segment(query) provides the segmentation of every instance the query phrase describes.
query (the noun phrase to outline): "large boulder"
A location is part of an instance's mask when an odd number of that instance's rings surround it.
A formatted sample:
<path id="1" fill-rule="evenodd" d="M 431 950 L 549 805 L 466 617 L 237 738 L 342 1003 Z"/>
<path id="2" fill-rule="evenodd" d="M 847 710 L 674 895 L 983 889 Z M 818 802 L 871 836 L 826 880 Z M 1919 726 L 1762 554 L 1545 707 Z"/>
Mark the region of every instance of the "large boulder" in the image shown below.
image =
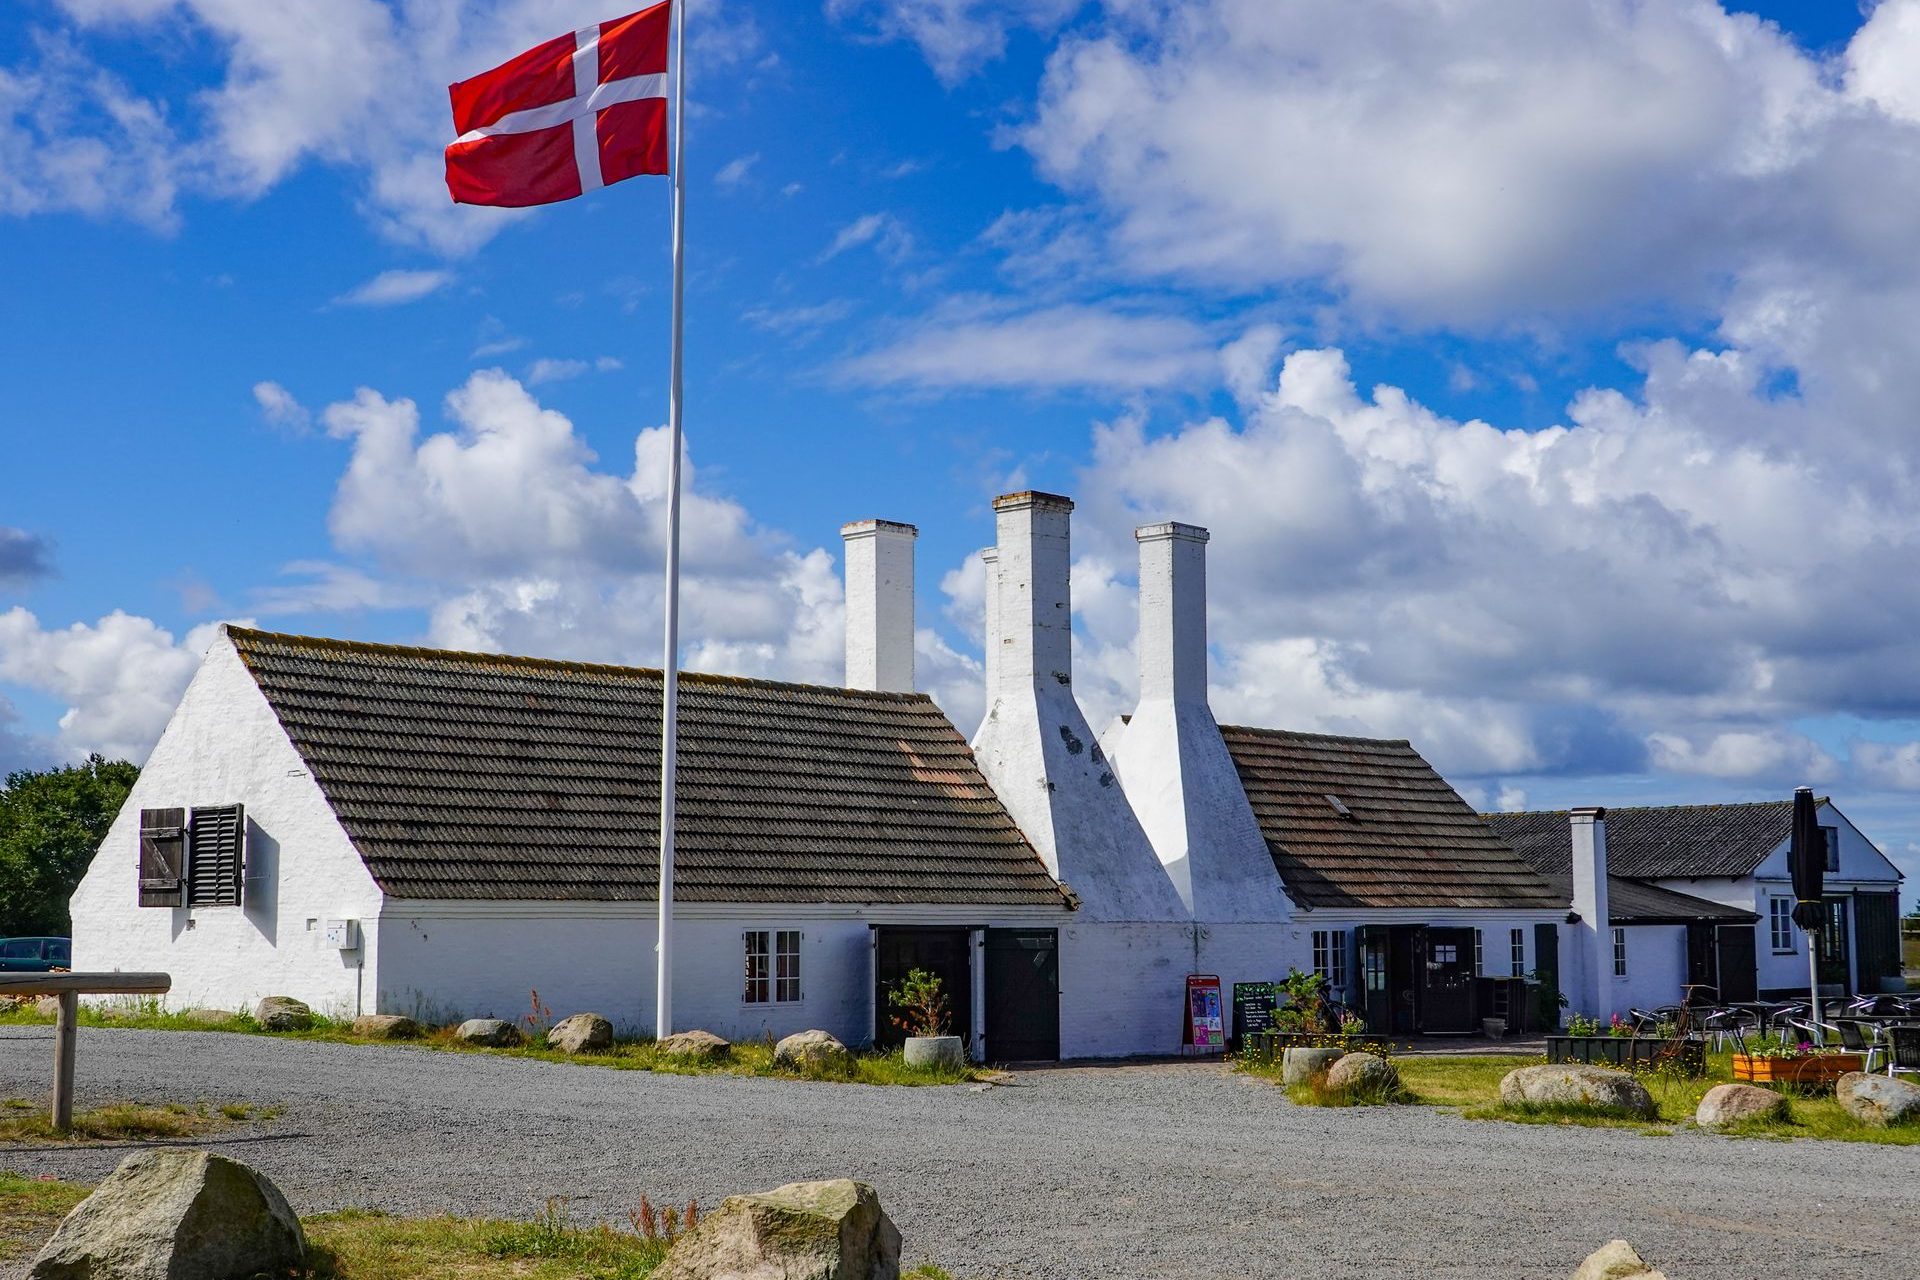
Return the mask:
<path id="1" fill-rule="evenodd" d="M 795 1033 L 780 1040 L 775 1049 L 775 1061 L 777 1065 L 798 1069 L 832 1065 L 844 1060 L 849 1055 L 846 1046 L 835 1037 L 823 1030 L 814 1029 Z"/>
<path id="2" fill-rule="evenodd" d="M 1401 1083 L 1396 1068 L 1386 1059 L 1374 1053 L 1354 1052 L 1341 1057 L 1328 1069 L 1326 1083 L 1328 1089 L 1342 1093 L 1389 1099 L 1400 1093 Z"/>
<path id="3" fill-rule="evenodd" d="M 1663 1273 L 1655 1270 L 1641 1258 L 1627 1241 L 1617 1239 L 1603 1246 L 1588 1257 L 1575 1273 L 1574 1280 L 1665 1280 Z"/>
<path id="4" fill-rule="evenodd" d="M 352 1033 L 358 1037 L 385 1040 L 404 1040 L 418 1038 L 422 1033 L 422 1028 L 416 1020 L 403 1015 L 381 1015 L 376 1014 L 357 1017 L 352 1024 Z"/>
<path id="5" fill-rule="evenodd" d="M 1784 1118 L 1788 1110 L 1788 1100 L 1784 1095 L 1749 1084 L 1727 1083 L 1710 1088 L 1698 1104 L 1695 1117 L 1697 1125 L 1707 1128 L 1716 1128 L 1747 1120 Z"/>
<path id="6" fill-rule="evenodd" d="M 613 1044 L 613 1027 L 609 1020 L 600 1015 L 592 1013 L 579 1013 L 568 1017 L 553 1026 L 546 1038 L 547 1047 L 569 1054 L 601 1052 L 611 1048 Z"/>
<path id="7" fill-rule="evenodd" d="M 1899 1124 L 1920 1121 L 1920 1086 L 1895 1078 L 1852 1071 L 1842 1076 L 1836 1085 L 1836 1097 L 1844 1109 L 1858 1121 L 1875 1125 Z"/>
<path id="8" fill-rule="evenodd" d="M 303 1002 L 290 997 L 280 996 L 270 996 L 258 1001 L 253 1012 L 254 1019 L 261 1029 L 270 1032 L 283 1032 L 311 1029 L 315 1020 L 311 1008 Z"/>
<path id="9" fill-rule="evenodd" d="M 901 1235 L 881 1207 L 875 1189 L 864 1183 L 842 1179 L 790 1184 L 768 1192 L 730 1197 L 674 1245 L 652 1280 L 898 1280 Z"/>
<path id="10" fill-rule="evenodd" d="M 1658 1109 L 1645 1088 L 1629 1074 L 1610 1069 L 1574 1064 L 1523 1067 L 1509 1073 L 1500 1082 L 1500 1099 L 1505 1106 L 1521 1108 L 1570 1108 L 1644 1119 L 1655 1119 Z"/>
<path id="11" fill-rule="evenodd" d="M 259 1172 L 230 1158 L 205 1152 L 171 1149 L 134 1153 L 68 1216 L 30 1266 L 28 1280 L 249 1280 L 255 1276 L 282 1277 L 299 1270 L 305 1261 L 306 1241 L 299 1221 L 278 1189 Z"/>
<path id="12" fill-rule="evenodd" d="M 729 1041 L 711 1032 L 697 1029 L 673 1034 L 658 1041 L 657 1050 L 662 1056 L 684 1061 L 713 1063 L 723 1061 L 730 1055 L 732 1046 Z"/>
<path id="13" fill-rule="evenodd" d="M 477 1018 L 462 1022 L 455 1031 L 456 1038 L 462 1042 L 488 1047 L 515 1047 L 523 1043 L 524 1038 L 519 1030 L 513 1023 L 494 1018 Z"/>
<path id="14" fill-rule="evenodd" d="M 1285 1086 L 1291 1087 L 1306 1084 L 1326 1072 L 1346 1054 L 1341 1048 L 1315 1048 L 1289 1048 L 1284 1051 L 1282 1062 L 1282 1081 Z"/>

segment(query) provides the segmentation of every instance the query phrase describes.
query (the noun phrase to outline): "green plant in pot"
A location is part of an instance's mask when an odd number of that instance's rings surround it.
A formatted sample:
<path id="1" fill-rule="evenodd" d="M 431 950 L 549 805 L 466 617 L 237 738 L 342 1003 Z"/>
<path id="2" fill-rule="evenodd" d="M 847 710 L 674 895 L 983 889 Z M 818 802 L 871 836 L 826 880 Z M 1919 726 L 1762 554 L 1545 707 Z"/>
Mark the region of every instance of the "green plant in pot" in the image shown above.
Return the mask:
<path id="1" fill-rule="evenodd" d="M 938 975 L 916 967 L 887 991 L 893 1024 L 906 1033 L 903 1054 L 908 1065 L 963 1070 L 966 1062 L 961 1037 L 949 1034 L 951 1023 L 949 1002 Z"/>

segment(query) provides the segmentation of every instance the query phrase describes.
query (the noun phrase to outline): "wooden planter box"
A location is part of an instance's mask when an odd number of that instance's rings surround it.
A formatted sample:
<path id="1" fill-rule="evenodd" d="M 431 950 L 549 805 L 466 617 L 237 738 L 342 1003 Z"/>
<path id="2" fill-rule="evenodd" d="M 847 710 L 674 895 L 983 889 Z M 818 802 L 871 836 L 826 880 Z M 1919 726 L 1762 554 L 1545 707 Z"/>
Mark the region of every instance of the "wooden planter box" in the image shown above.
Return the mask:
<path id="1" fill-rule="evenodd" d="M 1813 1089 L 1832 1088 L 1843 1074 L 1864 1070 L 1864 1055 L 1840 1053 L 1796 1058 L 1778 1058 L 1756 1057 L 1737 1054 L 1733 1056 L 1733 1071 L 1735 1080 L 1763 1084 L 1784 1084 Z"/>
<path id="2" fill-rule="evenodd" d="M 1548 1063 L 1584 1063 L 1609 1065 L 1627 1069 L 1635 1067 L 1652 1067 L 1671 1060 L 1677 1051 L 1679 1059 L 1689 1073 L 1702 1076 L 1706 1069 L 1706 1046 L 1705 1041 L 1604 1036 L 1551 1035 L 1546 1037 Z"/>
<path id="3" fill-rule="evenodd" d="M 1250 1033 L 1243 1037 L 1242 1052 L 1247 1058 L 1258 1061 L 1275 1061 L 1281 1057 L 1285 1049 L 1303 1047 L 1318 1047 L 1341 1048 L 1349 1052 L 1359 1051 L 1382 1041 L 1382 1037 L 1363 1034 L 1350 1036 L 1332 1033 L 1262 1031 Z"/>

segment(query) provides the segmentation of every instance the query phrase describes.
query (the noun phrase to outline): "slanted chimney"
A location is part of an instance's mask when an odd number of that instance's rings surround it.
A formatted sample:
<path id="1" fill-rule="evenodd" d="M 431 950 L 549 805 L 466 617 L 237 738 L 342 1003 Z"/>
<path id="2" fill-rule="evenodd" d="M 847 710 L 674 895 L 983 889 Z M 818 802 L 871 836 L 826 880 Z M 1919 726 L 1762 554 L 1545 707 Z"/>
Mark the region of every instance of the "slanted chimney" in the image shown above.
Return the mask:
<path id="1" fill-rule="evenodd" d="M 1572 910 L 1580 919 L 1573 927 L 1573 940 L 1581 961 L 1581 989 L 1571 998 L 1576 1012 L 1584 1012 L 1604 1023 L 1615 1013 L 1613 954 L 1608 885 L 1605 809 L 1598 807 L 1575 808 L 1569 813 L 1571 842 Z"/>
<path id="2" fill-rule="evenodd" d="M 870 518 L 844 525 L 846 597 L 845 680 L 848 688 L 895 692 L 914 691 L 914 549 L 918 531 L 914 525 Z"/>

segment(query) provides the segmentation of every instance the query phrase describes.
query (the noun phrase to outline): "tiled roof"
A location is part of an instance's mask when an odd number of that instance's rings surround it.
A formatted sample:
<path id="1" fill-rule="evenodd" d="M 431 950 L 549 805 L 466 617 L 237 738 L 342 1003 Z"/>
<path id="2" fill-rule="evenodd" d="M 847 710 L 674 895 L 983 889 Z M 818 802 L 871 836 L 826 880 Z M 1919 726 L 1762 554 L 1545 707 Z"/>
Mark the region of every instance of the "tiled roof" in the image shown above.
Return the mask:
<path id="1" fill-rule="evenodd" d="M 401 899 L 653 900 L 657 894 L 661 671 L 302 638 L 229 627 L 228 634 L 382 889 Z M 928 697 L 687 674 L 682 677 L 675 898 L 698 902 L 1030 904 L 1065 908 L 1066 899 L 982 776 L 965 741 Z"/>
<path id="2" fill-rule="evenodd" d="M 1608 808 L 1605 818 L 1609 873 L 1643 879 L 1722 877 L 1738 878 L 1750 875 L 1791 833 L 1792 802 L 1780 801 L 1714 805 Z M 1544 874 L 1570 874 L 1571 838 L 1567 812 L 1492 813 L 1486 816 L 1500 834 Z"/>
<path id="3" fill-rule="evenodd" d="M 1408 743 L 1225 726 L 1221 731 L 1291 898 L 1313 908 L 1401 908 L 1564 909 L 1566 899 L 1543 881 Z"/>
<path id="4" fill-rule="evenodd" d="M 1609 924 L 1613 926 L 1700 923 L 1753 923 L 1759 919 L 1754 913 L 1671 890 L 1647 882 L 1609 875 L 1608 880 Z M 1571 875 L 1549 875 L 1544 877 L 1562 897 L 1563 905 L 1570 905 L 1572 890 Z"/>

